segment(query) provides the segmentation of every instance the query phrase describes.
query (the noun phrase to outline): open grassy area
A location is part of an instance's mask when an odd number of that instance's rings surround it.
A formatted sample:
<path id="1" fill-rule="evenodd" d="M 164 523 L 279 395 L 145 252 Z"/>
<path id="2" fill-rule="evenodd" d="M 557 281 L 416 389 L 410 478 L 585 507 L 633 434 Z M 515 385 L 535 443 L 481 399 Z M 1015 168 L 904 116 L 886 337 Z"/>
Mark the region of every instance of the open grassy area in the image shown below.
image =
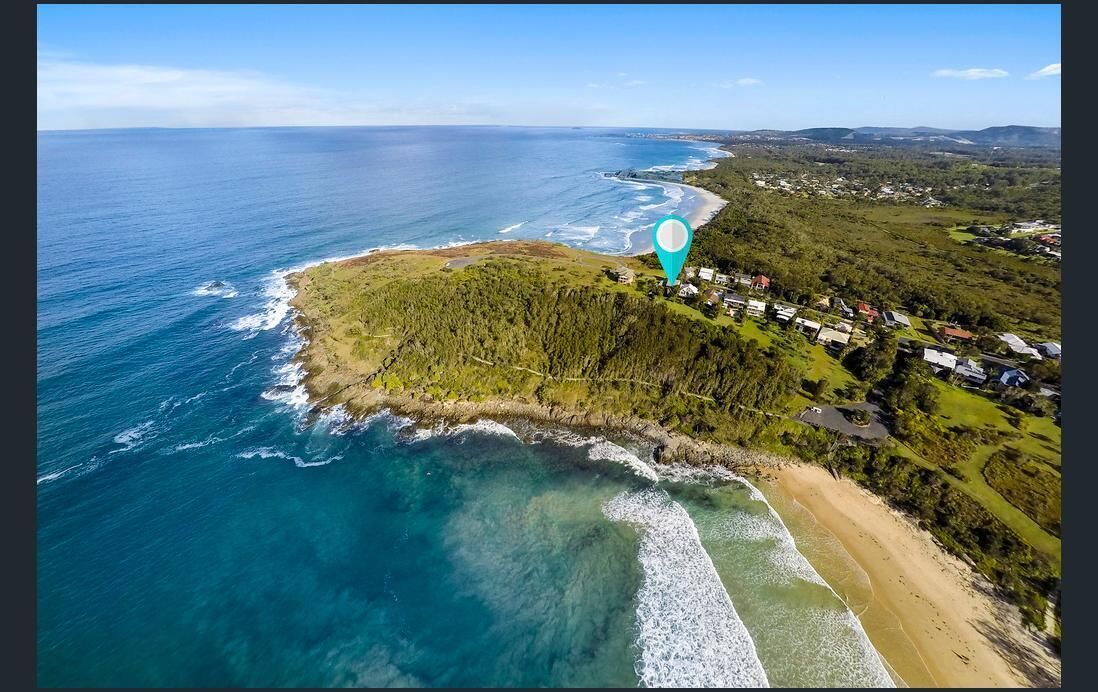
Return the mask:
<path id="1" fill-rule="evenodd" d="M 1043 505 L 1054 503 L 1058 512 L 1060 493 L 1058 473 L 1055 484 L 1047 482 L 1029 484 L 1029 477 L 999 472 L 999 489 L 1011 484 L 1010 499 L 986 481 L 985 469 L 990 458 L 1008 448 L 1016 449 L 1052 468 L 1059 469 L 1061 461 L 1061 430 L 1051 419 L 1012 411 L 1013 416 L 985 395 L 942 382 L 934 381 L 940 397 L 938 419 L 948 427 L 959 425 L 974 428 L 992 428 L 1009 436 L 996 444 L 978 445 L 967 459 L 958 462 L 952 468 L 956 475 L 946 474 L 952 482 L 980 501 L 985 507 L 1018 533 L 1028 543 L 1060 565 L 1061 540 L 1045 528 L 1021 507 L 1020 499 L 1031 492 L 1042 497 L 1040 501 Z M 1020 423 L 1017 428 L 1010 422 L 1012 418 Z"/>

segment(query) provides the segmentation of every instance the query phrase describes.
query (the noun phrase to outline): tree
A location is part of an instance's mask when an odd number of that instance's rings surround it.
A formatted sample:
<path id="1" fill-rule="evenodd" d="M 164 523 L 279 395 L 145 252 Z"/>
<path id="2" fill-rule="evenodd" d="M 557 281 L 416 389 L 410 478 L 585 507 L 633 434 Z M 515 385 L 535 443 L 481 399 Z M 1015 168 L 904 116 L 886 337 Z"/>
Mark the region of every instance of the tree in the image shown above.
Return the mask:
<path id="1" fill-rule="evenodd" d="M 844 359 L 844 363 L 852 373 L 861 380 L 872 385 L 880 380 L 891 372 L 896 356 L 898 348 L 898 338 L 891 330 L 877 330 L 875 339 L 866 345 L 855 349 Z"/>

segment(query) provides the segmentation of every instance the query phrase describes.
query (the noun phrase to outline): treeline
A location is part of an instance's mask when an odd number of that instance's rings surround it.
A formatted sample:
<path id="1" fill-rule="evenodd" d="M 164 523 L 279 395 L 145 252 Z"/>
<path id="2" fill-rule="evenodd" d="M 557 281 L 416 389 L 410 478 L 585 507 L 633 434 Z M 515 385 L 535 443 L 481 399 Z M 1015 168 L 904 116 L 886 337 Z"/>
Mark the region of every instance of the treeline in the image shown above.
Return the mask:
<path id="1" fill-rule="evenodd" d="M 820 293 L 867 301 L 884 309 L 903 307 L 914 315 L 994 330 L 1012 329 L 1051 335 L 1059 334 L 1060 308 L 1060 269 L 958 243 L 950 238 L 946 229 L 957 220 L 957 212 L 897 208 L 895 220 L 870 203 L 794 197 L 752 186 L 748 170 L 765 169 L 765 159 L 721 159 L 717 168 L 693 174 L 691 181 L 724 197 L 730 203 L 696 232 L 689 262 L 731 271 L 761 272 L 771 278 L 771 293 L 804 304 Z"/>
<path id="2" fill-rule="evenodd" d="M 458 271 L 393 281 L 353 301 L 347 315 L 355 356 L 383 364 L 372 384 L 396 392 L 418 392 L 440 399 L 528 398 L 544 403 L 633 415 L 660 421 L 672 429 L 723 443 L 742 441 L 755 434 L 757 425 L 744 417 L 738 405 L 761 409 L 775 408 L 798 387 L 800 372 L 779 354 L 766 352 L 731 330 L 675 314 L 662 305 L 646 298 L 558 280 L 531 259 L 490 259 Z M 400 334 L 400 344 L 395 349 L 369 334 Z"/>

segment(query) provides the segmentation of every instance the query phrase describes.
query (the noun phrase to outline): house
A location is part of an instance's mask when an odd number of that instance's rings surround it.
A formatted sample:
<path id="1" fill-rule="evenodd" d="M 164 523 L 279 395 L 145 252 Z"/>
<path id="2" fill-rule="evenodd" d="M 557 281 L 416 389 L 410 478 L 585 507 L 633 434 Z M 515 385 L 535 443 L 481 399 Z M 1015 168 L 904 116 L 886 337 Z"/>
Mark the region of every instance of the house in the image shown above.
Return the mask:
<path id="1" fill-rule="evenodd" d="M 752 299 L 748 299 L 746 309 L 747 315 L 754 317 L 763 317 L 765 313 L 766 303 L 763 301 Z"/>
<path id="2" fill-rule="evenodd" d="M 797 312 L 797 308 L 793 306 L 776 303 L 774 303 L 773 307 L 777 320 L 781 323 L 788 323 Z"/>
<path id="3" fill-rule="evenodd" d="M 984 370 L 976 360 L 970 358 L 966 358 L 957 361 L 954 372 L 961 379 L 975 385 L 981 385 L 986 381 L 987 376 Z"/>
<path id="4" fill-rule="evenodd" d="M 685 298 L 697 296 L 699 292 L 698 288 L 692 284 L 684 283 L 682 287 L 678 293 L 679 297 Z"/>
<path id="5" fill-rule="evenodd" d="M 721 302 L 722 294 L 721 292 L 715 289 L 712 289 L 707 292 L 705 296 L 705 300 L 706 304 L 711 305 L 715 305 Z"/>
<path id="6" fill-rule="evenodd" d="M 818 322 L 806 319 L 806 318 L 799 317 L 794 319 L 794 325 L 796 329 L 807 336 L 811 339 L 815 338 L 820 330 L 822 325 Z"/>
<path id="7" fill-rule="evenodd" d="M 728 275 L 717 273 L 714 278 L 714 283 L 722 285 L 727 285 L 730 279 Z"/>
<path id="8" fill-rule="evenodd" d="M 618 284 L 630 284 L 634 283 L 636 276 L 634 271 L 623 265 L 614 270 Z"/>
<path id="9" fill-rule="evenodd" d="M 969 341 L 975 338 L 973 334 L 966 330 L 955 327 L 946 326 L 938 328 L 938 334 L 940 339 L 948 343 L 955 341 Z"/>
<path id="10" fill-rule="evenodd" d="M 709 268 L 701 268 L 698 273 L 699 279 L 706 281 L 712 281 L 715 273 L 715 269 Z"/>
<path id="11" fill-rule="evenodd" d="M 752 281 L 751 275 L 747 274 L 742 274 L 737 272 L 733 274 L 733 280 L 737 283 L 746 286 L 750 286 Z"/>
<path id="12" fill-rule="evenodd" d="M 945 371 L 952 372 L 957 364 L 957 359 L 954 354 L 929 348 L 924 348 L 922 359 L 930 364 L 932 370 L 937 374 Z"/>
<path id="13" fill-rule="evenodd" d="M 1037 345 L 1037 349 L 1044 355 L 1051 358 L 1057 359 L 1061 359 L 1061 347 L 1060 343 L 1052 342 L 1045 342 Z"/>
<path id="14" fill-rule="evenodd" d="M 760 274 L 755 276 L 752 280 L 750 285 L 752 289 L 764 291 L 769 289 L 770 281 L 768 277 Z"/>
<path id="15" fill-rule="evenodd" d="M 696 277 L 698 269 L 697 267 L 686 267 L 684 271 L 685 271 L 685 279 L 692 279 Z"/>
<path id="16" fill-rule="evenodd" d="M 848 319 L 853 319 L 855 315 L 855 311 L 851 308 L 847 306 L 840 307 L 840 312 L 842 316 Z"/>
<path id="17" fill-rule="evenodd" d="M 1030 377 L 1020 369 L 1011 369 L 1003 371 L 997 381 L 1002 385 L 1008 387 L 1022 387 L 1029 381 Z"/>
<path id="18" fill-rule="evenodd" d="M 879 315 L 877 311 L 864 302 L 859 302 L 857 305 L 857 312 L 865 316 L 867 321 L 870 322 L 874 321 Z"/>
<path id="19" fill-rule="evenodd" d="M 831 304 L 829 296 L 821 296 L 815 303 L 815 307 L 820 310 L 824 310 L 825 311 L 829 309 Z"/>
<path id="20" fill-rule="evenodd" d="M 735 313 L 746 308 L 746 299 L 742 296 L 733 292 L 727 292 L 724 297 L 723 301 L 731 316 L 735 316 Z"/>
<path id="21" fill-rule="evenodd" d="M 853 325 L 851 322 L 843 320 L 838 323 L 834 326 L 834 329 L 849 334 L 853 332 Z"/>
<path id="22" fill-rule="evenodd" d="M 850 334 L 828 327 L 821 328 L 816 337 L 817 342 L 821 343 L 827 348 L 835 351 L 840 350 L 848 344 L 851 338 Z"/>
<path id="23" fill-rule="evenodd" d="M 882 316 L 886 326 L 894 328 L 904 328 L 902 327 L 911 328 L 911 324 L 909 318 L 902 314 L 892 311 L 885 311 Z"/>
<path id="24" fill-rule="evenodd" d="M 1040 360 L 1041 356 L 1036 349 L 1028 345 L 1024 340 L 1012 333 L 1004 333 L 999 335 L 999 339 L 1005 342 L 1012 352 L 1021 355 L 1025 355 Z"/>

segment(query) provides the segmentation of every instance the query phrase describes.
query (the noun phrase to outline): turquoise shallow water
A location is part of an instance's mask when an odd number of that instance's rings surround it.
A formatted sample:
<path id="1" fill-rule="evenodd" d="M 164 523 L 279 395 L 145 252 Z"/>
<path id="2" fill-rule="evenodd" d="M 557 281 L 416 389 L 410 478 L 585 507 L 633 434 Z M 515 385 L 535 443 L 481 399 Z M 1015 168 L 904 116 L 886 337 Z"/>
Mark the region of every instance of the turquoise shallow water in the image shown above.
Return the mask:
<path id="1" fill-rule="evenodd" d="M 655 477 L 648 450 L 635 442 L 492 423 L 412 434 L 408 422 L 382 416 L 358 424 L 303 408 L 283 274 L 288 268 L 386 245 L 427 247 L 492 238 L 543 237 L 603 251 L 628 252 L 631 237 L 660 215 L 686 211 L 695 200 L 678 188 L 619 183 L 599 174 L 624 168 L 702 166 L 709 153 L 691 143 L 637 138 L 630 131 L 508 128 L 317 128 L 309 129 L 123 131 L 38 134 L 38 676 L 42 685 L 390 685 L 885 684 L 889 679 L 847 610 L 797 553 L 779 519 L 748 485 L 731 478 Z"/>

